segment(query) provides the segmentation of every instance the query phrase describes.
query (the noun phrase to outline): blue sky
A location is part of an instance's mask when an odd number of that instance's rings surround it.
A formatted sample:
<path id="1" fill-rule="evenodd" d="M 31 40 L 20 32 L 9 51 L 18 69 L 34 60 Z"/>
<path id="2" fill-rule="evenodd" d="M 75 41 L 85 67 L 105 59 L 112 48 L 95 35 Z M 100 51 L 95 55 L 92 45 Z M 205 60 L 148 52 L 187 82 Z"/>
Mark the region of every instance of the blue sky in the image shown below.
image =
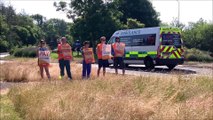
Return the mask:
<path id="1" fill-rule="evenodd" d="M 64 21 L 72 22 L 71 20 L 66 18 L 66 15 L 62 12 L 56 12 L 54 7 L 53 4 L 54 1 L 60 1 L 58 0 L 0 0 L 7 4 L 9 4 L 13 5 L 16 10 L 17 13 L 25 11 L 28 14 L 34 14 L 38 13 L 42 15 L 47 17 L 47 19 L 54 18 L 58 18 L 66 20 Z M 189 22 L 195 22 L 199 20 L 201 18 L 208 21 L 208 22 L 212 22 L 213 17 L 212 8 L 213 4 L 213 0 L 180 0 L 180 21 L 185 24 Z M 156 11 L 160 13 L 160 18 L 162 22 L 166 22 L 169 23 L 175 18 L 177 18 L 178 14 L 178 4 L 177 0 L 151 0 Z M 62 1 L 67 1 L 69 2 L 71 0 L 64 0 Z"/>

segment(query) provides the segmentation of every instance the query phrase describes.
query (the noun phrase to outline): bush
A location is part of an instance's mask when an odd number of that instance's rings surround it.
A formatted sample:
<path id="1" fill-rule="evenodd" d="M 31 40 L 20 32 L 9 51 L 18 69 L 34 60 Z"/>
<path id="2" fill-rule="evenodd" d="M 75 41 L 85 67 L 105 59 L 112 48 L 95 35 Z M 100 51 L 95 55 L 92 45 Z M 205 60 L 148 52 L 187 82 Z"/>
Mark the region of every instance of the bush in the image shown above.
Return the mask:
<path id="1" fill-rule="evenodd" d="M 193 48 L 191 49 L 186 49 L 185 52 L 185 56 L 186 60 L 190 61 L 194 61 L 207 62 L 212 62 L 213 61 L 213 57 L 210 56 L 211 53 L 209 52 L 203 51 Z"/>
<path id="2" fill-rule="evenodd" d="M 8 41 L 2 40 L 0 40 L 0 52 L 7 52 L 9 48 L 9 44 Z"/>
<path id="3" fill-rule="evenodd" d="M 30 46 L 30 47 L 19 48 L 13 49 L 14 50 L 10 52 L 13 53 L 14 56 L 17 57 L 36 57 L 36 49 L 38 49 L 34 46 Z"/>

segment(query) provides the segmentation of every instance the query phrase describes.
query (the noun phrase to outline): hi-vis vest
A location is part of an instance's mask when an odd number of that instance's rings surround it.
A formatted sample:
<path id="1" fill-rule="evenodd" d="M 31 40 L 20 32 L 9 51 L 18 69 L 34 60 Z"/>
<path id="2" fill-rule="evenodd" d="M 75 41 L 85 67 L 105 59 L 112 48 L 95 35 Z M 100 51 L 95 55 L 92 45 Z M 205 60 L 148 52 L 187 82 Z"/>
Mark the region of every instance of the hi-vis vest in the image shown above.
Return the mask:
<path id="1" fill-rule="evenodd" d="M 38 51 L 38 65 L 41 66 L 45 66 L 43 67 L 48 66 L 49 66 L 50 60 L 50 51 L 46 48 L 39 48 Z"/>
<path id="2" fill-rule="evenodd" d="M 58 45 L 58 57 L 59 61 L 61 59 L 67 60 L 71 60 L 72 58 L 72 51 L 71 47 L 67 42 L 66 44 L 62 44 Z"/>
<path id="3" fill-rule="evenodd" d="M 100 43 L 98 44 L 96 50 L 97 48 L 97 53 L 98 59 L 102 59 L 102 44 Z"/>
<path id="4" fill-rule="evenodd" d="M 106 60 L 111 59 L 112 55 L 111 54 L 111 45 L 107 44 L 103 44 L 102 47 L 102 60 Z"/>
<path id="5" fill-rule="evenodd" d="M 87 64 L 90 63 L 94 63 L 95 62 L 94 55 L 92 48 L 83 48 L 83 51 L 84 59 Z"/>
<path id="6" fill-rule="evenodd" d="M 113 46 L 114 54 L 115 54 L 114 57 L 123 57 L 125 53 L 124 54 L 125 44 L 123 43 L 119 43 L 115 42 L 117 43 L 113 43 L 112 48 Z"/>
<path id="7" fill-rule="evenodd" d="M 97 51 L 98 59 L 106 60 L 111 59 L 112 55 L 111 54 L 111 45 L 103 44 L 101 44 L 101 43 L 97 45 Z"/>

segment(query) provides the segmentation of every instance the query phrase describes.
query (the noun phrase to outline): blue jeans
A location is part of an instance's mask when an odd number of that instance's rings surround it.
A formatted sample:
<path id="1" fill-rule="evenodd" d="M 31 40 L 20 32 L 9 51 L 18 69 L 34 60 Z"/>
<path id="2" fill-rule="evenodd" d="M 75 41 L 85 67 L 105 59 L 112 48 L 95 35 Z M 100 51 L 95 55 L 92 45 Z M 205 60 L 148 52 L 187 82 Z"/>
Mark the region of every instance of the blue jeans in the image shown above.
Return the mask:
<path id="1" fill-rule="evenodd" d="M 83 60 L 83 67 L 82 74 L 82 78 L 89 78 L 90 77 L 91 69 L 91 64 L 89 63 L 90 64 L 86 64 L 85 60 Z"/>
<path id="2" fill-rule="evenodd" d="M 63 59 L 59 60 L 60 74 L 62 76 L 64 76 L 64 67 L 66 67 L 67 74 L 70 79 L 72 79 L 72 77 L 70 69 L 70 60 L 66 60 Z"/>

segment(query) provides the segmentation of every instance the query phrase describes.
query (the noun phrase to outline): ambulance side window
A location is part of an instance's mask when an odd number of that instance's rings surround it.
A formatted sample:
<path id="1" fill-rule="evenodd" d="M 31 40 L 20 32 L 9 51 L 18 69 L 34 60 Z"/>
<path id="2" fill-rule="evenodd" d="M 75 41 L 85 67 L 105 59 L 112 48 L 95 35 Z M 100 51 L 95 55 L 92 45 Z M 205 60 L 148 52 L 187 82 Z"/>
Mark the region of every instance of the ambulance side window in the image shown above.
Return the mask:
<path id="1" fill-rule="evenodd" d="M 120 37 L 120 41 L 126 44 L 124 45 L 126 46 L 131 46 L 132 44 L 132 36 L 122 36 L 124 37 Z"/>
<path id="2" fill-rule="evenodd" d="M 132 40 L 133 38 L 132 42 L 133 40 L 132 45 L 133 46 L 154 46 L 156 41 L 156 34 L 142 34 L 144 35 L 139 35 L 133 36 Z"/>

